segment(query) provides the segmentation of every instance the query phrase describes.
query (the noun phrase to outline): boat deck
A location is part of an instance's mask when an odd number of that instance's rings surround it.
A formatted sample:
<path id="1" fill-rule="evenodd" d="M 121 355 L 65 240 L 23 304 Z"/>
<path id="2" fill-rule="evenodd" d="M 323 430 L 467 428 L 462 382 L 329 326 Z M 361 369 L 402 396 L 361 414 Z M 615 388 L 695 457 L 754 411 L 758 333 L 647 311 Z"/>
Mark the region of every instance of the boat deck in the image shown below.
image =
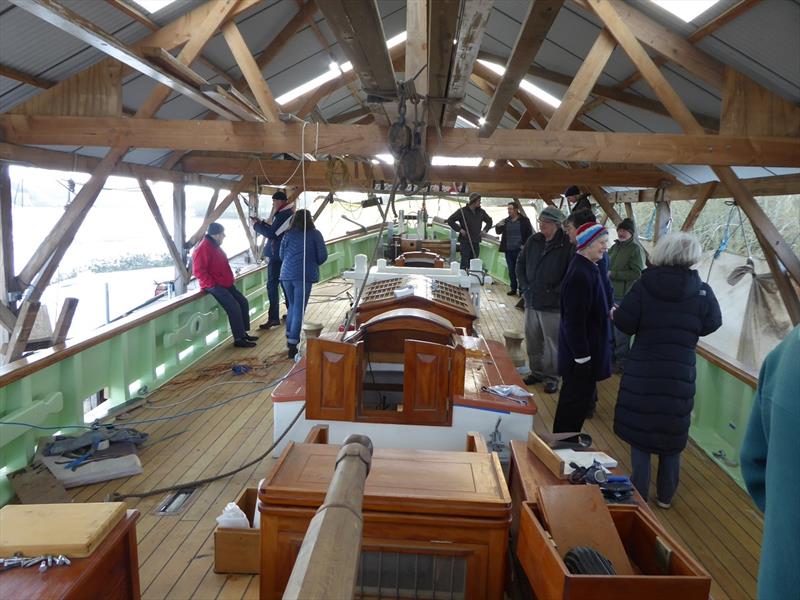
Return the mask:
<path id="1" fill-rule="evenodd" d="M 282 328 L 262 333 L 257 349 L 241 350 L 226 343 L 149 397 L 148 404 L 129 413 L 128 421 L 150 420 L 193 411 L 191 415 L 134 426 L 151 434 L 151 441 L 139 452 L 145 470 L 141 475 L 71 490 L 76 501 L 102 501 L 113 492 L 145 491 L 217 475 L 259 458 L 269 448 L 273 437 L 272 407 L 267 384 L 289 371 Z M 186 508 L 173 517 L 153 514 L 166 493 L 142 499 L 128 498 L 129 507 L 142 512 L 137 528 L 142 598 L 210 599 L 258 598 L 258 576 L 215 574 L 213 568 L 215 517 L 247 487 L 255 487 L 271 468 L 274 459 L 266 457 L 235 475 L 199 488 Z M 763 518 L 744 491 L 692 443 L 684 453 L 679 492 L 670 511 L 652 507 L 669 532 L 683 543 L 713 576 L 712 593 L 715 600 L 754 598 Z M 629 448 L 613 434 L 613 411 L 619 379 L 615 376 L 600 385 L 597 415 L 584 427 L 600 447 L 618 459 L 622 468 L 630 471 Z M 497 283 L 484 291 L 479 329 L 486 338 L 502 340 L 503 329 L 522 330 L 523 315 L 503 285 Z M 349 304 L 343 279 L 314 286 L 306 320 L 320 322 L 329 331 L 337 329 Z M 540 418 L 551 427 L 557 396 L 544 394 L 541 386 L 535 386 Z M 230 368 L 237 363 L 253 367 L 248 374 L 234 375 Z M 238 396 L 242 396 L 217 408 L 203 409 Z"/>

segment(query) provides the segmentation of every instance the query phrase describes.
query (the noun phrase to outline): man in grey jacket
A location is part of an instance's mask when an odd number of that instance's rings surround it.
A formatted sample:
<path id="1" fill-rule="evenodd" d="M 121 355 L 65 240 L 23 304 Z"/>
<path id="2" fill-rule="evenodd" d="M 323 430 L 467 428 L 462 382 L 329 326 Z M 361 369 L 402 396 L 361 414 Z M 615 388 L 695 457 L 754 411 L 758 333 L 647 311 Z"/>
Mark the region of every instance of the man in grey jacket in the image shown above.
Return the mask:
<path id="1" fill-rule="evenodd" d="M 555 393 L 558 389 L 557 363 L 560 316 L 560 287 L 572 254 L 572 249 L 569 239 L 562 229 L 561 224 L 565 217 L 557 208 L 548 206 L 539 215 L 538 222 L 540 231 L 528 238 L 519 256 L 516 266 L 517 279 L 525 300 L 525 337 L 531 374 L 524 380 L 527 385 L 545 382 L 545 393 Z"/>

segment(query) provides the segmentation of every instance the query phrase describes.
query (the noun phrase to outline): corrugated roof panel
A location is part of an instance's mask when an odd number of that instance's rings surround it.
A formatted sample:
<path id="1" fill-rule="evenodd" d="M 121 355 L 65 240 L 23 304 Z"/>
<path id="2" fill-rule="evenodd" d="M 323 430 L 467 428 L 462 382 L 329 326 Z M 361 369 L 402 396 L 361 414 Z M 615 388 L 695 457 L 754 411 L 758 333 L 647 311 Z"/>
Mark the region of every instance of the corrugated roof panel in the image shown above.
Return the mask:
<path id="1" fill-rule="evenodd" d="M 800 102 L 800 4 L 786 0 L 763 0 L 737 19 L 721 28 L 710 37 L 700 42 L 700 47 L 765 86 L 796 102 Z"/>

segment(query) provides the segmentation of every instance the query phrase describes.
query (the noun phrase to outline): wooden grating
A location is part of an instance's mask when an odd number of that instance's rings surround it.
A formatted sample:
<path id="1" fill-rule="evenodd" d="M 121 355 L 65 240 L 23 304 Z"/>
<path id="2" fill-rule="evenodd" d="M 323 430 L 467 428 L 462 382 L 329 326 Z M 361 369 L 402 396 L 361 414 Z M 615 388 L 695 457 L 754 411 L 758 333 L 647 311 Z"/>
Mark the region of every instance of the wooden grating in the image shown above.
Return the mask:
<path id="1" fill-rule="evenodd" d="M 128 499 L 128 506 L 143 512 L 137 526 L 142 598 L 259 598 L 259 576 L 215 574 L 213 567 L 215 517 L 247 487 L 255 487 L 276 461 L 267 457 L 258 464 L 230 478 L 200 488 L 197 498 L 183 515 L 170 518 L 156 517 L 151 514 L 163 495 L 137 501 Z M 651 492 L 652 509 L 671 536 L 683 544 L 711 575 L 714 600 L 754 598 L 763 520 L 746 493 L 691 442 L 682 457 L 680 486 L 671 510 L 657 509 Z M 111 491 L 155 488 L 211 475 L 245 463 L 261 454 L 272 441 L 272 411 L 268 390 L 215 409 L 173 421 L 152 424 L 139 428 L 151 434 L 154 443 L 141 451 L 144 474 L 67 491 L 78 501 L 102 501 Z M 249 380 L 270 380 L 285 373 L 290 364 L 283 358 L 286 341 L 282 327 L 258 333 L 261 338 L 255 351 L 234 349 L 227 343 L 179 376 L 195 382 L 179 388 L 166 386 L 150 395 L 151 400 L 165 404 L 181 400 L 211 383 L 202 379 L 202 372 L 211 366 L 238 361 L 267 360 L 273 365 L 254 374 Z M 615 376 L 599 385 L 597 415 L 584 428 L 599 446 L 615 457 L 623 470 L 630 472 L 630 448 L 613 434 L 613 415 L 619 378 Z M 475 324 L 486 338 L 501 340 L 504 329 L 523 331 L 523 314 L 506 295 L 508 287 L 497 283 L 482 292 L 481 317 Z M 342 285 L 341 279 L 313 286 L 306 319 L 324 324 L 326 332 L 336 329 L 349 305 L 348 299 L 331 300 L 331 291 Z M 131 413 L 133 419 L 187 411 L 259 387 L 228 376 L 238 384 L 212 388 L 191 401 L 174 408 Z M 547 395 L 540 385 L 530 388 L 537 394 L 538 418 L 551 427 L 558 395 Z M 655 483 L 655 464 L 651 480 Z"/>

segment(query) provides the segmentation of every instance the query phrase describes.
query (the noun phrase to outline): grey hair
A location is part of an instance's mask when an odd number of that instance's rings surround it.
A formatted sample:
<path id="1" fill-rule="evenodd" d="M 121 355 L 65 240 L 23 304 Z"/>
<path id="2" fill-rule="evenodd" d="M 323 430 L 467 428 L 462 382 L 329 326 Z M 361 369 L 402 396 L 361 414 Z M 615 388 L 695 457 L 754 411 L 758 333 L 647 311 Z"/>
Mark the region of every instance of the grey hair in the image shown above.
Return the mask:
<path id="1" fill-rule="evenodd" d="M 698 240 L 694 235 L 682 232 L 668 234 L 659 240 L 656 245 L 650 258 L 651 263 L 655 266 L 673 266 L 689 268 L 695 264 L 700 260 L 702 253 L 702 249 Z"/>

